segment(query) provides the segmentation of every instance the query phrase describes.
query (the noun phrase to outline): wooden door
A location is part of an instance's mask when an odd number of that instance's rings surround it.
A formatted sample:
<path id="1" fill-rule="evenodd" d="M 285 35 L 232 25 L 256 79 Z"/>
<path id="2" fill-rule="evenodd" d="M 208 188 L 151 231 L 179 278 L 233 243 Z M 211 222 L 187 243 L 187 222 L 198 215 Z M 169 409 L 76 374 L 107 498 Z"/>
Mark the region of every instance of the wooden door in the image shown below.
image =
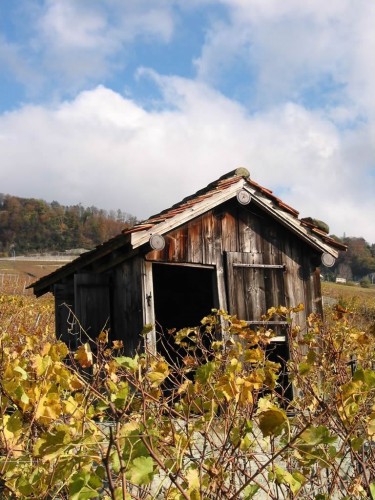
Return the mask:
<path id="1" fill-rule="evenodd" d="M 286 270 L 284 264 L 265 264 L 262 253 L 252 253 L 226 252 L 227 282 L 229 311 L 232 315 L 236 315 L 239 319 L 247 321 L 249 325 L 254 325 L 254 328 L 264 326 L 273 330 L 275 335 L 266 350 L 268 359 L 280 364 L 279 382 L 278 391 L 286 400 L 290 400 L 293 396 L 291 384 L 289 383 L 286 363 L 289 358 L 288 339 L 287 333 L 288 323 L 280 318 L 273 319 L 267 322 L 262 320 L 262 316 L 270 307 L 286 305 L 284 282 L 284 274 Z"/>
<path id="2" fill-rule="evenodd" d="M 238 318 L 251 322 L 259 322 L 262 315 L 266 313 L 269 308 L 274 306 L 285 305 L 285 299 L 284 278 L 285 266 L 282 264 L 265 264 L 262 253 L 255 253 L 227 252 L 226 257 L 228 298 L 229 312 L 238 316 Z"/>
<path id="3" fill-rule="evenodd" d="M 104 274 L 96 274 L 84 273 L 84 274 L 75 274 L 74 281 L 75 311 L 82 333 L 85 332 L 90 339 L 94 339 L 102 330 L 110 328 L 110 289 L 109 276 Z M 85 342 L 86 341 L 82 336 L 81 341 Z"/>

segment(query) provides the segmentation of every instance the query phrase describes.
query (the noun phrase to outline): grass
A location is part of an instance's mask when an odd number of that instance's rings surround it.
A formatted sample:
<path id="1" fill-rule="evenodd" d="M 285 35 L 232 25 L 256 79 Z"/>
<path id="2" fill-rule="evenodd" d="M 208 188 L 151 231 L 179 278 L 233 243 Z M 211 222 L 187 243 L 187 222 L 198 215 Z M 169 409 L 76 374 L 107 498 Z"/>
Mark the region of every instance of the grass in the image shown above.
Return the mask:
<path id="1" fill-rule="evenodd" d="M 363 288 L 359 286 L 351 286 L 343 284 L 338 284 L 330 282 L 322 282 L 322 295 L 337 299 L 352 300 L 355 298 L 362 301 L 375 301 L 375 286 L 371 286 L 370 288 Z"/>
<path id="2" fill-rule="evenodd" d="M 367 329 L 368 328 L 374 328 L 375 324 L 375 286 L 371 286 L 370 288 L 363 288 L 359 286 L 352 286 L 327 282 L 322 282 L 322 296 L 334 299 L 342 307 L 352 312 L 358 327 Z"/>

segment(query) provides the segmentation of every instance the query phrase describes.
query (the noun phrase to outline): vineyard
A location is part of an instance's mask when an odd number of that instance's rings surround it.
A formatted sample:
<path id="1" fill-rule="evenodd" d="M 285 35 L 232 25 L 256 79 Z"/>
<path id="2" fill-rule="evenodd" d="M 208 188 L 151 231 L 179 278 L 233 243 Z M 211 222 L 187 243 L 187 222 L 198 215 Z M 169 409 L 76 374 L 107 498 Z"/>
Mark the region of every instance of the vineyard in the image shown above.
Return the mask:
<path id="1" fill-rule="evenodd" d="M 280 364 L 270 360 L 268 354 L 273 334 L 267 326 L 255 332 L 243 322 L 220 311 L 214 311 L 197 327 L 166 333 L 174 336 L 179 355 L 175 364 L 147 351 L 130 358 L 123 355 L 121 341 L 110 342 L 106 330 L 95 340 L 79 331 L 80 347 L 71 353 L 64 344 L 55 339 L 53 302 L 50 298 L 35 300 L 32 296 L 7 292 L 0 295 L 0 497 L 6 499 L 194 499 L 332 499 L 375 498 L 375 376 L 373 356 L 375 345 L 375 291 L 325 284 L 322 292 L 338 302 L 326 312 L 325 322 L 311 314 L 304 330 L 294 327 L 294 320 L 304 306 L 271 308 L 264 316 L 265 320 L 286 319 L 289 325 L 290 359 L 287 364 L 289 383 L 293 385 L 293 400 L 288 400 L 286 387 L 279 383 Z"/>

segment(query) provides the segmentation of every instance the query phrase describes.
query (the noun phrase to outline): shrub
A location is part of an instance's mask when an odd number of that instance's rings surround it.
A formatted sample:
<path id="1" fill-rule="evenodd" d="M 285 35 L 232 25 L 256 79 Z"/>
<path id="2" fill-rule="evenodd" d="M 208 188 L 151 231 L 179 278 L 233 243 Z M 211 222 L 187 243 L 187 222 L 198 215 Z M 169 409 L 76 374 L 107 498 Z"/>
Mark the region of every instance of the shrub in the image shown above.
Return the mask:
<path id="1" fill-rule="evenodd" d="M 129 357 L 122 355 L 120 341 L 108 342 L 108 333 L 103 331 L 95 342 L 85 337 L 76 353 L 70 353 L 65 345 L 51 338 L 48 332 L 21 331 L 23 342 L 13 342 L 5 328 L 1 333 L 0 421 L 0 470 L 2 497 L 32 499 L 67 498 L 78 500 L 82 498 L 121 499 L 130 498 L 205 499 L 296 498 L 368 498 L 374 493 L 375 461 L 371 445 L 375 434 L 375 373 L 372 369 L 374 336 L 356 328 L 353 314 L 342 306 L 334 308 L 324 324 L 317 315 L 309 315 L 305 329 L 295 328 L 293 319 L 301 308 L 270 308 L 264 321 L 285 320 L 289 325 L 288 338 L 290 350 L 289 377 L 295 389 L 295 398 L 290 402 L 278 381 L 280 365 L 267 359 L 267 349 L 274 334 L 270 328 L 252 329 L 245 322 L 218 310 L 202 320 L 200 327 L 181 330 L 173 334 L 180 357 L 172 364 L 159 355 L 148 351 Z M 32 310 L 26 309 L 30 318 L 34 318 Z"/>
<path id="2" fill-rule="evenodd" d="M 360 286 L 363 288 L 370 288 L 371 284 L 370 280 L 367 278 L 365 278 L 360 281 Z"/>

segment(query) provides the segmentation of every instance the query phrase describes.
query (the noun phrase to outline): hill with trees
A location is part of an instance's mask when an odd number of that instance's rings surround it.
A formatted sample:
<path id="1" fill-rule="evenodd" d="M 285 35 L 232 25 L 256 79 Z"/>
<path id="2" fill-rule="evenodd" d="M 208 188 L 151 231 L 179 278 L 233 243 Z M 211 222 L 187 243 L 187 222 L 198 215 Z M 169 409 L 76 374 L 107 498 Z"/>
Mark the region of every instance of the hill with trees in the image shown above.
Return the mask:
<path id="1" fill-rule="evenodd" d="M 348 246 L 348 250 L 345 252 L 340 252 L 334 266 L 329 268 L 322 267 L 322 272 L 327 280 L 333 281 L 337 277 L 345 278 L 348 281 L 359 281 L 375 273 L 375 244 L 370 245 L 363 237 L 347 237 L 339 238 L 334 236 L 332 237 Z"/>
<path id="2" fill-rule="evenodd" d="M 64 206 L 55 201 L 48 203 L 42 200 L 30 198 L 22 198 L 6 194 L 0 194 L 0 255 L 28 254 L 38 252 L 64 251 L 76 248 L 90 249 L 118 234 L 125 228 L 130 227 L 137 221 L 134 216 L 120 210 L 107 212 L 94 206 L 84 207 L 80 204 L 72 206 Z"/>

